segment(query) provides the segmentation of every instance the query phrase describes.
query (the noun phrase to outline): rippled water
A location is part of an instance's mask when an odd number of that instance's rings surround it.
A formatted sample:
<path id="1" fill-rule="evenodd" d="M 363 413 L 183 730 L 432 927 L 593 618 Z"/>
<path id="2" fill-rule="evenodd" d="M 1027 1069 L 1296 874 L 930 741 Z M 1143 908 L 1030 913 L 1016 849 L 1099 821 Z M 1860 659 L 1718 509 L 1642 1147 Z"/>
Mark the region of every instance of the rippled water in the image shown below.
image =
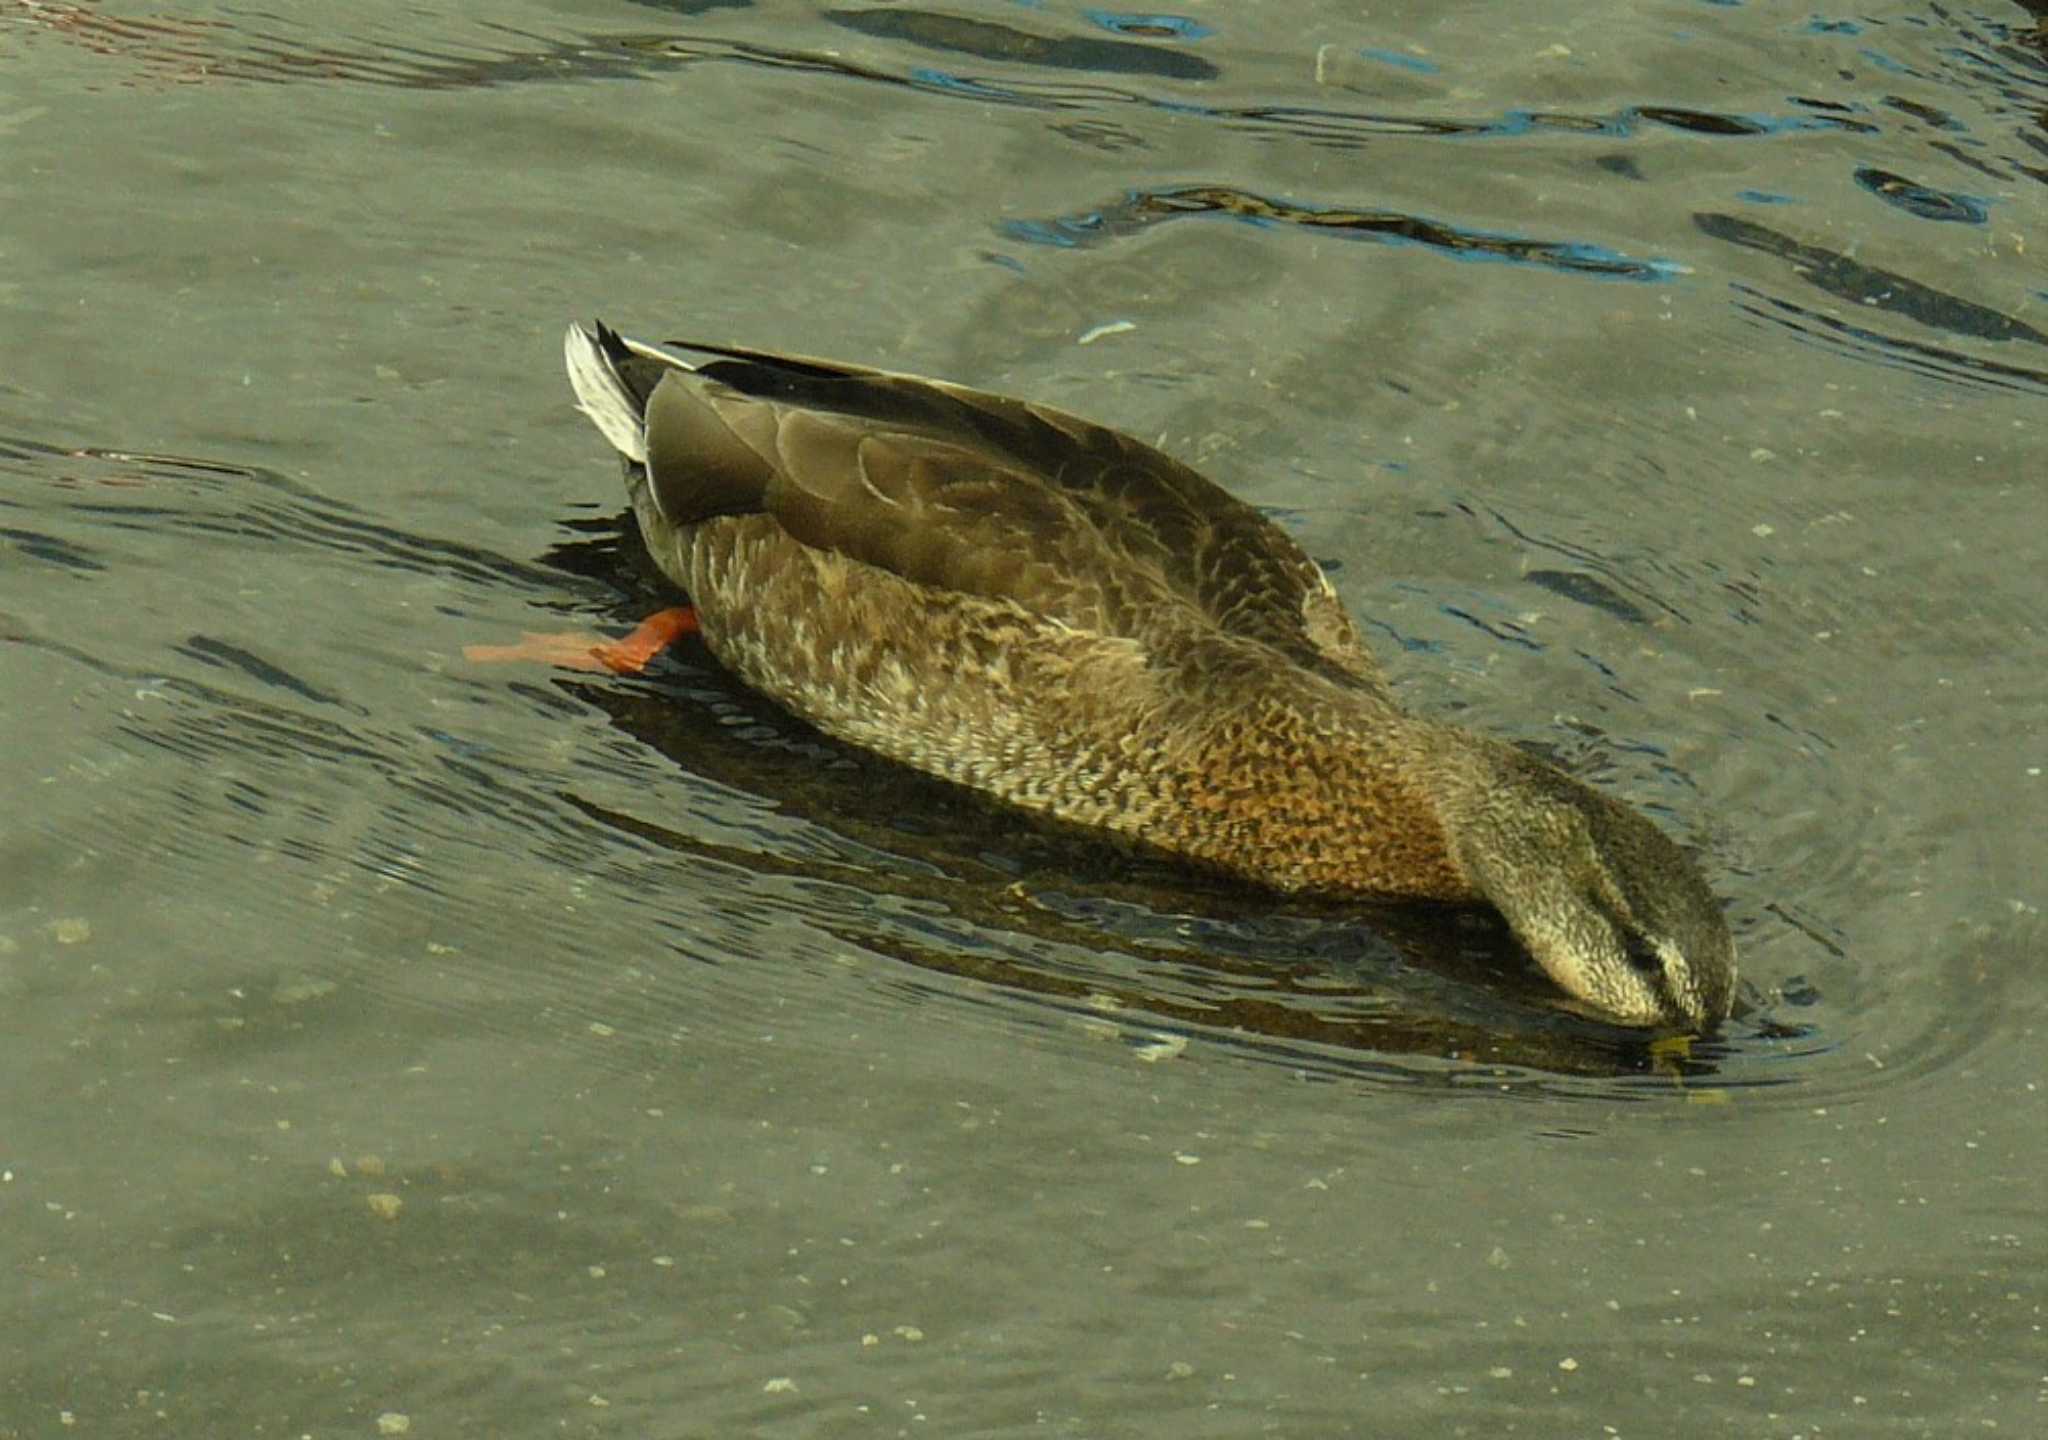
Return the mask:
<path id="1" fill-rule="evenodd" d="M 2048 1419 L 2044 1102 L 2043 396 L 2048 396 L 2048 23 L 2019 4 L 1830 12 L 1751 5 L 1229 8 L 1137 16 L 1043 4 L 811 8 L 723 3 L 258 9 L 0 3 L 0 676 L 8 742 L 0 757 L 0 1251 L 12 1276 L 0 1433 L 906 1434 L 2030 1434 Z M 826 742 L 737 687 L 698 649 L 635 681 L 465 659 L 524 631 L 624 627 L 662 597 L 623 526 L 616 473 L 560 376 L 561 327 L 596 313 L 625 328 L 846 356 L 1034 396 L 1154 437 L 1274 514 L 1328 567 L 1412 705 L 1538 745 L 1699 846 L 1737 927 L 1751 1007 L 1719 1041 L 1674 1052 L 1557 1013 L 1483 917 L 1291 907 L 1037 829 Z"/>

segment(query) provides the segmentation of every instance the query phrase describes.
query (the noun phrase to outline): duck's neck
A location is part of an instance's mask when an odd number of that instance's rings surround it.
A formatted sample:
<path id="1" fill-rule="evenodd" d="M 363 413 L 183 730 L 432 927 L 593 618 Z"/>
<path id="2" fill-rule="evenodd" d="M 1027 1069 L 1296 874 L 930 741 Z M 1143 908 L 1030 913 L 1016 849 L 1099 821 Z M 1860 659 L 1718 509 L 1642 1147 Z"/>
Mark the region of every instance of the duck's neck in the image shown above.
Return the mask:
<path id="1" fill-rule="evenodd" d="M 1212 721 L 1185 756 L 1185 792 L 1180 804 L 1163 808 L 1149 828 L 1168 847 L 1269 887 L 1337 896 L 1420 898 L 1467 902 L 1481 897 L 1452 851 L 1459 775 L 1481 740 L 1461 730 L 1408 716 L 1371 691 L 1319 682 L 1254 696 Z"/>

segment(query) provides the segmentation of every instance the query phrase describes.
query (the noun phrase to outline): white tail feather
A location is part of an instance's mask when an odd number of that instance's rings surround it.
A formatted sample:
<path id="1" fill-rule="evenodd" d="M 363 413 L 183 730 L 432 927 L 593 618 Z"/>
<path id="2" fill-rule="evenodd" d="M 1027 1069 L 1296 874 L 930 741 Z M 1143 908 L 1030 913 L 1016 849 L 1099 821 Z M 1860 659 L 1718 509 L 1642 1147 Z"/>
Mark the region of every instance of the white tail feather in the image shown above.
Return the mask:
<path id="1" fill-rule="evenodd" d="M 579 324 L 572 324 L 565 335 L 564 348 L 566 367 L 580 408 L 619 452 L 634 463 L 646 463 L 644 424 L 640 407 L 615 372 L 594 334 Z"/>

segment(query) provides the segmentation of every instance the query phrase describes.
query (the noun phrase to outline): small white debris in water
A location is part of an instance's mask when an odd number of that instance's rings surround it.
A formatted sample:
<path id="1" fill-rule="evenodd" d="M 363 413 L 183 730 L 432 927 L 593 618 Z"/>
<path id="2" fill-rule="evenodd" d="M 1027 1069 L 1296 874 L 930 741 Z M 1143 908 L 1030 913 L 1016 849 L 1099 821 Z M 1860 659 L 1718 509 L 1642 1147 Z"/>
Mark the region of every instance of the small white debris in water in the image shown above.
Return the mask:
<path id="1" fill-rule="evenodd" d="M 411 1421 L 409 1416 L 401 1412 L 383 1412 L 377 1418 L 376 1424 L 379 1433 L 383 1435 L 401 1435 L 409 1432 L 411 1428 Z"/>
<path id="2" fill-rule="evenodd" d="M 1093 327 L 1078 338 L 1077 345 L 1088 345 L 1096 340 L 1107 336 L 1135 330 L 1136 324 L 1127 320 L 1118 320 Z"/>
<path id="3" fill-rule="evenodd" d="M 404 1205 L 401 1196 L 386 1192 L 368 1194 L 364 1200 L 372 1212 L 377 1218 L 387 1221 L 395 1221 Z"/>
<path id="4" fill-rule="evenodd" d="M 1193 1166 L 1201 1163 L 1201 1156 L 1185 1152 L 1176 1152 L 1174 1158 L 1177 1163 L 1184 1166 Z"/>
<path id="5" fill-rule="evenodd" d="M 1135 1047 L 1134 1054 L 1138 1060 L 1148 1063 L 1154 1063 L 1179 1057 L 1188 1047 L 1188 1039 L 1184 1036 L 1161 1034 L 1144 1044 Z"/>
<path id="6" fill-rule="evenodd" d="M 1760 538 L 1767 538 L 1774 533 L 1774 527 L 1768 523 L 1760 523 L 1752 528 L 1752 533 Z"/>
<path id="7" fill-rule="evenodd" d="M 334 981 L 313 977 L 303 977 L 281 982 L 274 988 L 271 997 L 272 1003 L 281 1006 L 294 1006 L 322 998 L 335 992 L 340 988 Z"/>
<path id="8" fill-rule="evenodd" d="M 793 1393 L 797 1390 L 796 1384 L 792 1378 L 784 1376 L 771 1378 L 763 1386 L 764 1393 L 774 1394 Z"/>
<path id="9" fill-rule="evenodd" d="M 1567 1372 L 1575 1372 L 1578 1368 L 1579 1363 L 1575 1358 L 1567 1357 L 1558 1361 L 1558 1369 Z"/>

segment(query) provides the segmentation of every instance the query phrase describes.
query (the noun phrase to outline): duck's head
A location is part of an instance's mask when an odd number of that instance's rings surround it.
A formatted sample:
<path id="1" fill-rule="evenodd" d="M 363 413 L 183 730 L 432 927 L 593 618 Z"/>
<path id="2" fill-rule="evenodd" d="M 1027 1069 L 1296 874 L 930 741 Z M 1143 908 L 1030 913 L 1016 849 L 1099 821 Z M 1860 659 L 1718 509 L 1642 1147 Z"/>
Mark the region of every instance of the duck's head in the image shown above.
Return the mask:
<path id="1" fill-rule="evenodd" d="M 1453 852 L 1472 883 L 1501 913 L 1543 970 L 1567 993 L 1621 1024 L 1709 1030 L 1729 1015 L 1735 988 L 1736 964 L 1732 939 L 1713 894 L 1689 857 L 1647 818 L 1512 746 L 1482 741 L 1486 760 L 1447 812 Z"/>

